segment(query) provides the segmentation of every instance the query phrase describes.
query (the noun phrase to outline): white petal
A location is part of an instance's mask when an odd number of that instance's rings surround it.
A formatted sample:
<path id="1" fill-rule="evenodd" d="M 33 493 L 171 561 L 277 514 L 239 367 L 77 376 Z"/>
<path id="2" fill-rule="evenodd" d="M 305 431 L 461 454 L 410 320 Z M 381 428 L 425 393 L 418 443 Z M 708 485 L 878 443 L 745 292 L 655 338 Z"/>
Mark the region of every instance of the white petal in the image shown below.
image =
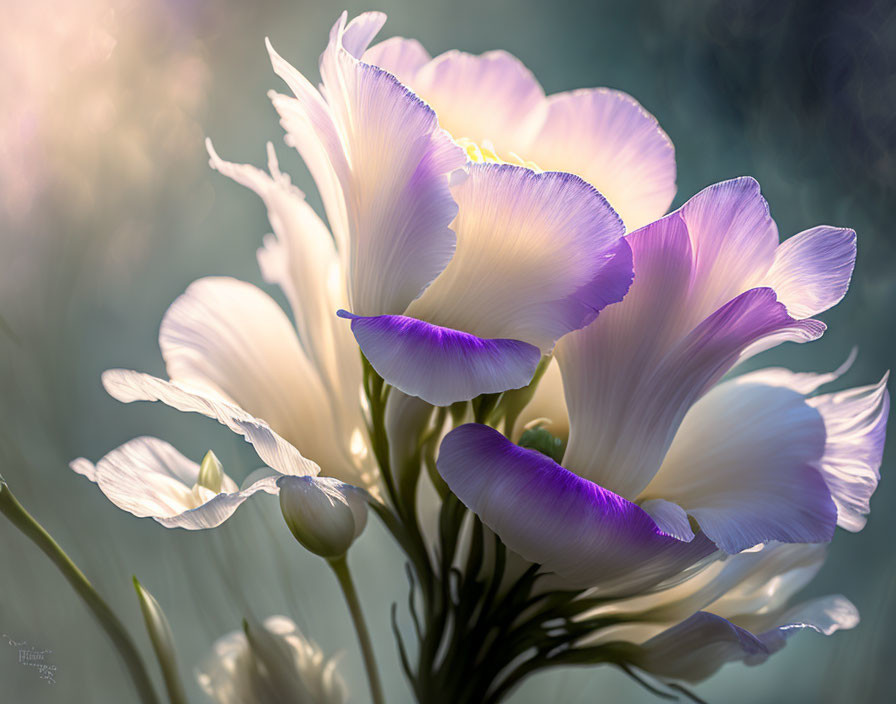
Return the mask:
<path id="1" fill-rule="evenodd" d="M 307 475 L 318 475 L 321 467 L 304 457 L 290 444 L 272 430 L 265 422 L 253 417 L 244 410 L 218 395 L 206 389 L 195 389 L 130 370 L 115 369 L 104 372 L 102 379 L 106 391 L 114 398 L 125 403 L 137 401 L 160 401 L 183 412 L 195 412 L 214 419 L 246 438 L 266 464 L 284 474 Z"/>
<path id="2" fill-rule="evenodd" d="M 262 419 L 279 435 L 323 467 L 330 475 L 351 476 L 355 470 L 348 450 L 352 428 L 342 426 L 348 420 L 327 390 L 320 375 L 301 347 L 290 322 L 280 306 L 268 295 L 253 285 L 235 279 L 211 277 L 195 281 L 167 310 L 160 331 L 160 345 L 169 375 L 174 382 L 195 389 L 207 389 L 233 402 L 252 416 Z M 354 390 L 356 407 L 358 390 Z"/>
<path id="3" fill-rule="evenodd" d="M 735 553 L 768 540 L 809 543 L 831 540 L 836 513 L 826 484 L 815 467 L 824 450 L 825 431 L 821 416 L 806 403 L 801 395 L 788 389 L 732 381 L 718 386 L 697 402 L 685 417 L 659 471 L 643 492 L 642 499 L 661 498 L 676 503 L 697 520 L 705 533 L 727 552 Z"/>

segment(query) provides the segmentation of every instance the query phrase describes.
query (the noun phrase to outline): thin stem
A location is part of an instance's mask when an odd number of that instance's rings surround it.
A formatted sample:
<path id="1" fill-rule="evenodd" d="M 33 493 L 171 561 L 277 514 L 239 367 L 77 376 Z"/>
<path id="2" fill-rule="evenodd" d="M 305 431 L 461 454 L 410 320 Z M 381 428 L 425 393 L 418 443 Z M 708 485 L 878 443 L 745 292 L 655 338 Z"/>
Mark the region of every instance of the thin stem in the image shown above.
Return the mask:
<path id="1" fill-rule="evenodd" d="M 373 704 L 384 704 L 383 693 L 372 644 L 351 574 L 345 556 L 328 561 L 336 576 L 344 595 L 356 631 L 363 657 L 368 678 Z"/>
<path id="2" fill-rule="evenodd" d="M 34 543 L 49 557 L 90 610 L 115 646 L 125 665 L 143 704 L 159 704 L 152 683 L 137 649 L 123 625 L 83 573 L 72 561 L 52 537 L 27 511 L 17 500 L 5 482 L 0 478 L 0 511 L 12 522 L 15 527 Z"/>

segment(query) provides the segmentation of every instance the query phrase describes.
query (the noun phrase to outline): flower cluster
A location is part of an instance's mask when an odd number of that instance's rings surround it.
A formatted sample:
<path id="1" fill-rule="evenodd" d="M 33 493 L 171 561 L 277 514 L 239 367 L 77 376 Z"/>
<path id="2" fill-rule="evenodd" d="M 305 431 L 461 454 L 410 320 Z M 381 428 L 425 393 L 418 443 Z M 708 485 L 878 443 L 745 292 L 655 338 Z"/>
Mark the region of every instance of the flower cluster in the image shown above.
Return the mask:
<path id="1" fill-rule="evenodd" d="M 366 504 L 381 518 L 409 559 L 417 648 L 398 646 L 417 701 L 497 702 L 533 671 L 568 663 L 609 663 L 662 680 L 698 682 L 728 661 L 761 662 L 803 627 L 827 634 L 858 624 L 857 610 L 841 595 L 793 605 L 790 599 L 821 567 L 836 527 L 860 531 L 878 482 L 888 408 L 887 382 L 819 395 L 850 366 L 823 375 L 772 368 L 731 375 L 743 361 L 784 342 L 809 343 L 826 330 L 816 317 L 846 294 L 856 256 L 855 233 L 843 227 L 817 226 L 782 240 L 755 179 L 743 177 L 711 185 L 668 213 L 677 188 L 674 148 L 654 118 L 627 94 L 590 88 L 548 96 L 519 60 L 500 50 L 476 56 L 452 50 L 433 59 L 417 41 L 396 37 L 370 46 L 386 17 L 375 12 L 336 21 L 321 59 L 319 89 L 268 46 L 274 69 L 293 93 L 270 95 L 288 138 L 311 172 L 324 204 L 326 223 L 280 169 L 269 144 L 269 172 L 223 161 L 209 144 L 212 168 L 257 192 L 267 207 L 272 230 L 257 253 L 262 276 L 287 295 L 291 317 L 262 288 L 227 277 L 196 280 L 167 310 L 159 334 L 168 380 L 122 369 L 105 372 L 103 385 L 118 401 L 156 401 L 213 418 L 247 439 L 265 465 L 238 486 L 212 453 L 199 466 L 159 438 L 137 438 L 93 464 L 80 458 L 72 464 L 122 509 L 170 527 L 213 528 L 255 492 L 279 493 L 286 523 L 302 544 L 337 565 L 366 523 Z M 330 672 L 320 675 L 319 654 L 279 620 L 218 643 L 218 663 L 205 668 L 202 685 L 222 703 L 246 699 L 224 692 L 246 687 L 258 662 L 274 661 L 285 693 L 304 679 L 309 701 L 341 701 L 342 689 Z"/>

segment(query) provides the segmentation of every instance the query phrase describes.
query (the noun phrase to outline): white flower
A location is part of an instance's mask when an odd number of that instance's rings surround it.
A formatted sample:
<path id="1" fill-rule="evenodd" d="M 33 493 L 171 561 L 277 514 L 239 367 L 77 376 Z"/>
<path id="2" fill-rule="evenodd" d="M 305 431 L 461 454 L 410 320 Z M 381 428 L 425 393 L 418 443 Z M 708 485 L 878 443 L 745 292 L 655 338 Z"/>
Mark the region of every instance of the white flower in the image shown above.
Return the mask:
<path id="1" fill-rule="evenodd" d="M 312 642 L 306 639 L 291 620 L 282 616 L 273 616 L 266 619 L 264 625 L 244 623 L 244 631 L 235 631 L 221 638 L 214 644 L 212 653 L 198 670 L 197 677 L 202 690 L 218 704 L 342 704 L 348 699 L 345 683 L 336 670 L 336 659 L 326 659 L 320 649 Z"/>

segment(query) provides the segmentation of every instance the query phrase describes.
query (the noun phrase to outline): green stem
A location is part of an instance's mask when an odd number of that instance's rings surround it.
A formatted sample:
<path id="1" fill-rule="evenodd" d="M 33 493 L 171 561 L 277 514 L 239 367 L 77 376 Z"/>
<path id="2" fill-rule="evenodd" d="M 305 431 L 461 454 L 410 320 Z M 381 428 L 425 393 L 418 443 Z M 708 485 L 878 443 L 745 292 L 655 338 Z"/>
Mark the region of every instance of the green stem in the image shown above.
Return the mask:
<path id="1" fill-rule="evenodd" d="M 91 611 L 117 649 L 133 681 L 136 690 L 143 704 L 158 704 L 158 700 L 140 655 L 124 626 L 83 573 L 72 561 L 52 537 L 27 511 L 18 501 L 4 481 L 0 478 L 0 510 L 22 533 L 39 547 L 53 562 Z"/>
<path id="2" fill-rule="evenodd" d="M 368 678 L 373 704 L 384 704 L 383 693 L 372 644 L 354 584 L 348 566 L 346 557 L 342 556 L 328 561 L 336 576 L 344 595 L 356 631 L 363 657 Z"/>

